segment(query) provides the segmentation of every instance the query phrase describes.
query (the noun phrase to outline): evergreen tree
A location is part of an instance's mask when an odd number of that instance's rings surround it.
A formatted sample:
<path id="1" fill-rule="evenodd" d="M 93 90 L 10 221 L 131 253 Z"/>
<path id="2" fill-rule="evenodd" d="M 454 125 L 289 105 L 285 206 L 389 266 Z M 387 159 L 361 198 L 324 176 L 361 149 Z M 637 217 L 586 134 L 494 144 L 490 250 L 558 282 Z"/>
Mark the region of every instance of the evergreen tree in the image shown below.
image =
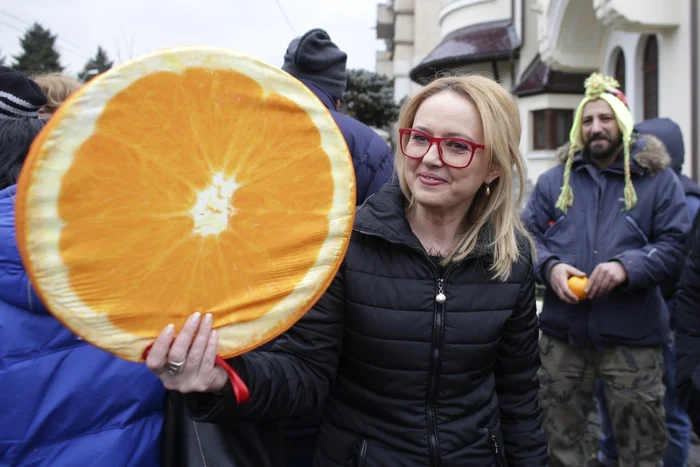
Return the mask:
<path id="1" fill-rule="evenodd" d="M 34 23 L 20 40 L 23 51 L 20 55 L 13 57 L 15 61 L 11 67 L 28 75 L 40 74 L 54 72 L 62 72 L 63 68 L 59 62 L 59 54 L 55 47 L 56 35 L 52 35 L 48 29 L 44 29 L 39 23 Z"/>
<path id="2" fill-rule="evenodd" d="M 78 75 L 78 77 L 81 81 L 86 82 L 98 75 L 108 70 L 113 66 L 113 62 L 109 60 L 106 52 L 100 45 L 98 47 L 96 55 L 87 62 L 83 69 Z"/>
<path id="3" fill-rule="evenodd" d="M 0 53 L 0 66 L 4 66 L 5 64 L 5 56 L 2 55 L 1 50 Z"/>
<path id="4" fill-rule="evenodd" d="M 385 129 L 396 119 L 398 108 L 394 100 L 393 82 L 386 76 L 366 70 L 348 70 L 348 80 L 347 89 L 343 98 L 348 110 L 348 114 L 369 126 Z"/>

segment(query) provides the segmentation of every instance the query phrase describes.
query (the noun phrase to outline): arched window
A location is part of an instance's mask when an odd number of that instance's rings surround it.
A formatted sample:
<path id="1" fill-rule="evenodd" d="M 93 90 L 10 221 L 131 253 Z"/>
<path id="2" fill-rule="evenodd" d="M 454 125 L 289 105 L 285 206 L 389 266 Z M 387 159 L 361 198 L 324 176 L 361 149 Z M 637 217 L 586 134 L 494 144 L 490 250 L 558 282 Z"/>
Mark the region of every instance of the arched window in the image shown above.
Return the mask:
<path id="1" fill-rule="evenodd" d="M 620 90 L 624 93 L 626 93 L 626 62 L 625 58 L 624 53 L 621 49 L 618 49 L 617 55 L 615 59 L 614 68 L 614 78 L 619 82 L 620 86 Z"/>
<path id="2" fill-rule="evenodd" d="M 643 58 L 643 81 L 644 103 L 644 120 L 658 117 L 658 61 L 658 43 L 655 36 L 650 36 L 645 46 Z"/>

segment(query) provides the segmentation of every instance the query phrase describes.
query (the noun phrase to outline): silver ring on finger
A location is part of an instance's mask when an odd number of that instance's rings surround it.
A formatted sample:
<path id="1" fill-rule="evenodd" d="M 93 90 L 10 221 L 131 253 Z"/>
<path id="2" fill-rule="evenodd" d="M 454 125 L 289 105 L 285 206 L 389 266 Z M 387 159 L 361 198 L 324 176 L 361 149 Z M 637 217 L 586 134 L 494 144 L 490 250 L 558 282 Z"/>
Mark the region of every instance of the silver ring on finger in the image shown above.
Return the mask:
<path id="1" fill-rule="evenodd" d="M 173 376 L 180 374 L 183 371 L 186 361 L 184 360 L 180 362 L 175 362 L 171 360 L 170 359 L 167 363 L 166 368 L 168 375 Z"/>

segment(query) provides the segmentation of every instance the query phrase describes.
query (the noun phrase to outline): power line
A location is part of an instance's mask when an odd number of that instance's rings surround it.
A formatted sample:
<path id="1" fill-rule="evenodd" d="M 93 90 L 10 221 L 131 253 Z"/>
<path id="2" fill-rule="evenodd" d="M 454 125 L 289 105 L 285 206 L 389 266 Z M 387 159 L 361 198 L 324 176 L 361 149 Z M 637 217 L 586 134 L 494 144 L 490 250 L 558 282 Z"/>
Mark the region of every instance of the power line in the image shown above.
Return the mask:
<path id="1" fill-rule="evenodd" d="M 4 22 L 5 21 L 0 20 L 0 24 L 2 24 L 16 31 L 22 33 L 24 33 L 27 32 L 16 27 L 12 24 Z"/>
<path id="2" fill-rule="evenodd" d="M 80 46 L 76 45 L 69 41 L 63 38 L 57 37 L 57 41 L 60 43 L 63 43 L 64 48 L 68 46 L 82 53 L 85 53 L 91 56 L 93 52 L 88 51 Z M 5 10 L 0 9 L 0 14 L 15 20 L 23 24 L 28 27 L 34 26 L 27 21 Z M 13 27 L 12 29 L 18 30 Z M 19 32 L 25 32 L 24 30 Z M 82 55 L 81 58 L 85 58 Z"/>
<path id="3" fill-rule="evenodd" d="M 18 28 L 12 24 L 4 21 L 0 19 L 0 24 L 1 24 L 7 27 L 20 33 L 24 33 L 27 31 L 24 31 Z M 59 46 L 59 48 L 62 52 L 66 52 L 70 53 L 79 58 L 83 60 L 85 60 L 85 56 L 69 49 L 62 47 Z"/>
<path id="4" fill-rule="evenodd" d="M 276 5 L 277 5 L 280 12 L 284 18 L 287 24 L 295 36 L 297 36 L 298 35 L 295 29 L 284 8 L 280 2 L 280 0 L 275 0 Z"/>

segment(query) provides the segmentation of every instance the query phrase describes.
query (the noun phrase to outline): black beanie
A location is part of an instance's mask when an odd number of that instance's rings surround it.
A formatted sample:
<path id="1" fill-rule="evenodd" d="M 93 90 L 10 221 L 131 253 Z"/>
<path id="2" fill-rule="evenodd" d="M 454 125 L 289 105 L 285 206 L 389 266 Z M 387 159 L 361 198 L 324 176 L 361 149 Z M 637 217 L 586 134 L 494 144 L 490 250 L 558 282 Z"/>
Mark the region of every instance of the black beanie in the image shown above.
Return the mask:
<path id="1" fill-rule="evenodd" d="M 325 30 L 316 28 L 309 31 L 302 36 L 291 41 L 286 52 L 282 69 L 298 79 L 305 79 L 313 82 L 337 99 L 341 99 L 347 87 L 347 73 L 346 68 L 347 54 L 343 52 L 333 43 Z"/>
<path id="2" fill-rule="evenodd" d="M 37 83 L 30 79 L 24 74 L 8 67 L 0 66 L 0 119 L 27 117 L 38 118 L 38 110 L 43 106 L 47 104 L 47 99 L 44 93 Z"/>

